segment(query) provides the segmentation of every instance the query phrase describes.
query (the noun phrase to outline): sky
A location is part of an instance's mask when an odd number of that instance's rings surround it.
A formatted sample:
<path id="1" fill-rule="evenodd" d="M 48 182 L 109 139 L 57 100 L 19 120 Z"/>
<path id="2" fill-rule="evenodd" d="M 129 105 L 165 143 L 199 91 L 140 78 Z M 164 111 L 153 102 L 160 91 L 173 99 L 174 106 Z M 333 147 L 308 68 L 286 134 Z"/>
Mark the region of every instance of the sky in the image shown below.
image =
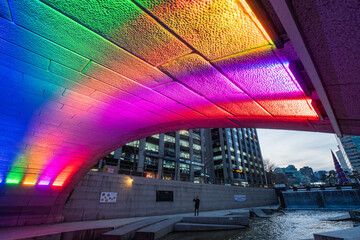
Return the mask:
<path id="1" fill-rule="evenodd" d="M 314 171 L 323 170 L 330 170 L 334 169 L 334 166 L 331 154 L 330 149 L 335 153 L 337 150 L 337 142 L 334 134 L 310 132 L 298 131 L 261 129 L 257 129 L 263 159 L 268 159 L 278 167 L 285 167 L 291 164 L 298 168 L 298 169 L 304 166 L 312 167 Z"/>

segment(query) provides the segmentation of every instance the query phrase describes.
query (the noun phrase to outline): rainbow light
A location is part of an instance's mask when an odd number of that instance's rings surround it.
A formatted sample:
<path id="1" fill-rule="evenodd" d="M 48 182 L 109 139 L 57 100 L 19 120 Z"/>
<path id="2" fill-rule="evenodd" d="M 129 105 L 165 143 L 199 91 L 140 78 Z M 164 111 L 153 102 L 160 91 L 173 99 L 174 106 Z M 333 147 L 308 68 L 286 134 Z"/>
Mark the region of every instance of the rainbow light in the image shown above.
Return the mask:
<path id="1" fill-rule="evenodd" d="M 288 67 L 289 61 L 279 58 L 270 38 L 245 1 L 229 0 L 218 1 L 200 0 L 139 0 L 136 5 L 133 1 L 107 1 L 87 0 L 71 1 L 41 0 L 19 1 L 9 0 L 9 11 L 0 11 L 0 99 L 2 103 L 0 107 L 0 182 L 40 186 L 64 187 L 93 166 L 101 157 L 125 143 L 162 131 L 170 131 L 185 128 L 220 126 L 240 126 L 228 119 L 239 118 L 264 118 L 275 124 L 288 119 L 298 119 L 299 124 L 309 119 L 318 120 L 317 115 Z"/>

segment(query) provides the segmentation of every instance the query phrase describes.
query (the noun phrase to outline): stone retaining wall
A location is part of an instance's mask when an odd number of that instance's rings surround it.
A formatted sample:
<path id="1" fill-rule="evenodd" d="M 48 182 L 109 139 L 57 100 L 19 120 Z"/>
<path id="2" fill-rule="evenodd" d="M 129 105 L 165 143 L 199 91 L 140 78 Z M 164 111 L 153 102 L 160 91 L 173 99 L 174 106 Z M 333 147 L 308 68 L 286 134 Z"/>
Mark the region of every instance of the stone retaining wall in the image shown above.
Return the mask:
<path id="1" fill-rule="evenodd" d="M 230 186 L 203 184 L 197 184 L 186 182 L 162 180 L 138 177 L 133 177 L 133 183 L 129 182 L 130 177 L 126 175 L 115 175 L 106 173 L 94 172 L 89 172 L 81 181 L 69 198 L 63 213 L 65 221 L 70 221 L 91 220 L 141 216 L 170 214 L 192 212 L 194 208 L 193 198 L 198 195 L 201 201 L 200 206 L 200 215 L 202 211 L 227 209 L 278 204 L 277 198 L 274 190 L 270 189 Z M 173 202 L 156 202 L 156 191 L 173 191 Z M 101 192 L 117 192 L 117 199 L 116 203 L 100 203 L 100 196 Z M 246 195 L 246 202 L 234 202 L 234 195 Z"/>

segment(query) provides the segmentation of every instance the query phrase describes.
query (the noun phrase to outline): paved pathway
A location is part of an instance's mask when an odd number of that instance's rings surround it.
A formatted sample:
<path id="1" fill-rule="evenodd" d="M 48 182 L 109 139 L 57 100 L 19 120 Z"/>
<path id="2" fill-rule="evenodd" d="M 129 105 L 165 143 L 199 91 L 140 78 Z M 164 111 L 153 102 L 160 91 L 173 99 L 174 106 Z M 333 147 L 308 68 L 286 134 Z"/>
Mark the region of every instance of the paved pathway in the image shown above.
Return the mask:
<path id="1" fill-rule="evenodd" d="M 149 216 L 147 217 L 137 217 L 116 219 L 100 220 L 88 221 L 72 222 L 68 222 L 44 225 L 26 226 L 10 227 L 0 228 L 0 240 L 6 240 L 28 238 L 53 234 L 56 234 L 64 232 L 69 232 L 81 230 L 91 229 L 110 228 L 114 228 L 134 222 L 153 217 L 155 216 Z M 214 211 L 200 212 L 200 216 L 220 216 L 228 214 L 230 211 L 234 211 L 234 208 L 229 210 L 222 210 Z M 161 215 L 170 217 L 177 216 L 193 216 L 193 213 L 185 213 L 181 214 Z M 265 206 L 263 207 L 255 207 L 258 208 L 273 208 L 273 206 Z M 252 209 L 250 208 L 241 208 L 244 209 Z"/>

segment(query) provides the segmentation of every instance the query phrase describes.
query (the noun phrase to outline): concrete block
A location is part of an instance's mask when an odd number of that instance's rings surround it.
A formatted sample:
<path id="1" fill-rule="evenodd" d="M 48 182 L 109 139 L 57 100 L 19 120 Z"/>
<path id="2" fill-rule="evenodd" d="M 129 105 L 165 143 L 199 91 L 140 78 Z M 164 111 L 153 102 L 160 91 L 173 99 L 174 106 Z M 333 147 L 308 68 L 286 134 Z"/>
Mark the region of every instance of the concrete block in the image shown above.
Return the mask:
<path id="1" fill-rule="evenodd" d="M 165 217 L 155 217 L 153 218 L 147 219 L 133 223 L 127 225 L 116 229 L 105 233 L 102 235 L 102 239 L 105 240 L 129 240 L 134 238 L 137 230 L 139 229 L 166 219 Z"/>
<path id="2" fill-rule="evenodd" d="M 182 221 L 187 223 L 191 223 L 210 224 L 231 225 L 241 225 L 248 226 L 249 224 L 249 219 L 248 217 L 228 216 L 214 217 L 210 216 L 208 217 L 184 217 Z"/>
<path id="3" fill-rule="evenodd" d="M 250 211 L 248 210 L 236 210 L 234 211 L 230 211 L 230 214 L 228 215 L 234 215 L 244 217 L 248 217 L 249 219 L 250 215 Z"/>
<path id="4" fill-rule="evenodd" d="M 351 228 L 340 230 L 328 232 L 314 234 L 314 239 L 317 240 L 358 240 L 359 238 L 360 227 L 353 227 L 355 228 Z"/>
<path id="5" fill-rule="evenodd" d="M 173 229 L 174 225 L 182 220 L 182 217 L 172 217 L 172 218 L 156 223 L 147 227 L 141 229 L 136 232 L 135 238 L 138 240 L 153 240 L 158 239 L 173 231 Z"/>
<path id="6" fill-rule="evenodd" d="M 258 217 L 263 218 L 268 218 L 270 217 L 266 214 L 260 209 L 253 208 L 252 211 L 253 214 Z"/>
<path id="7" fill-rule="evenodd" d="M 0 25 L 5 27 L 0 28 L 0 37 L 12 43 L 24 48 L 28 49 L 37 54 L 44 56 L 44 57 L 60 63 L 73 69 L 79 71 L 86 65 L 89 60 L 59 45 L 40 36 L 17 25 L 0 18 Z M 5 10 L 4 8 L 1 8 L 1 2 L 0 4 L 0 9 Z"/>
<path id="8" fill-rule="evenodd" d="M 232 230 L 245 228 L 244 226 L 240 225 L 226 225 L 212 224 L 208 224 L 188 223 L 176 223 L 174 226 L 174 231 L 182 231 L 186 232 L 195 231 L 213 231 Z"/>

